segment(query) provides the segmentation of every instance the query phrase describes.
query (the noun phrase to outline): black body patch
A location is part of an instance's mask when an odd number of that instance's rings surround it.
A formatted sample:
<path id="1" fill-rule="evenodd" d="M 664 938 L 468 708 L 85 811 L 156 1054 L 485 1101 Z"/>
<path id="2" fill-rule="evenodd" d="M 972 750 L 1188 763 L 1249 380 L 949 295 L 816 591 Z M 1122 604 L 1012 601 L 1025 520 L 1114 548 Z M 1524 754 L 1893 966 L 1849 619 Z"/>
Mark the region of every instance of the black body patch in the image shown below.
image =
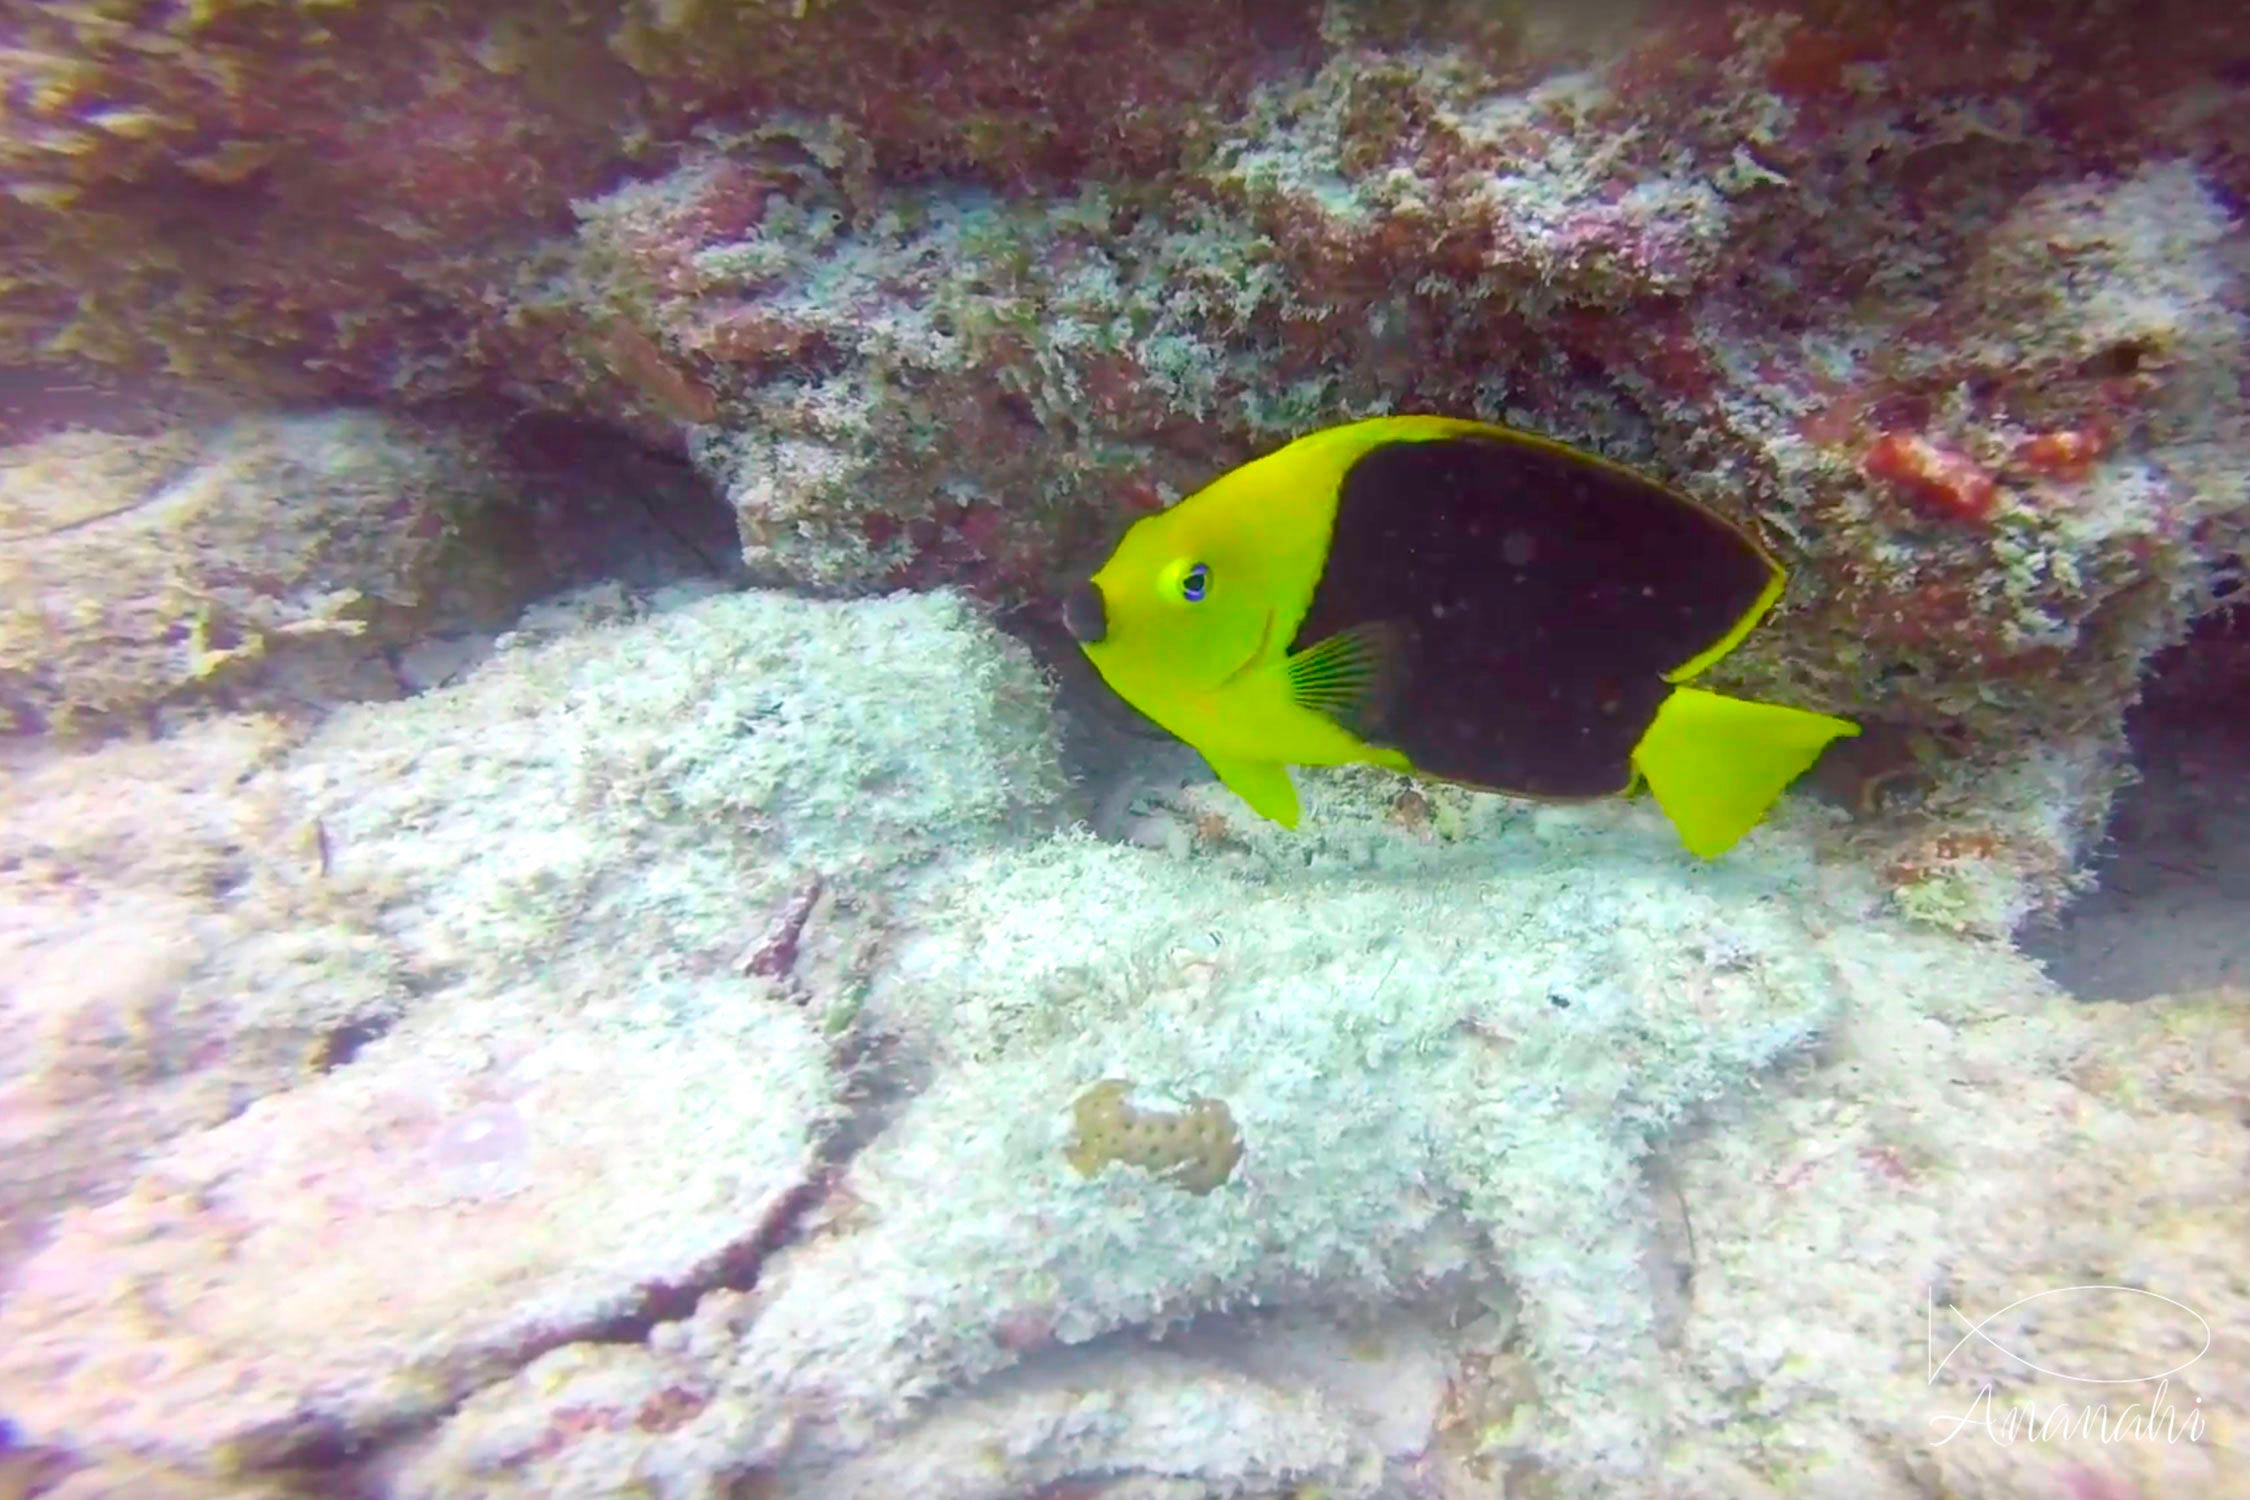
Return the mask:
<path id="1" fill-rule="evenodd" d="M 1324 569 L 1290 651 L 1304 650 L 1342 629 L 1383 620 L 1404 628 L 1403 678 L 1383 705 L 1380 721 L 1351 726 L 1367 741 L 1400 749 L 1420 770 L 1444 779 L 1540 797 L 1587 797 L 1622 792 L 1633 778 L 1629 757 L 1672 687 L 1663 678 L 1720 642 L 1751 612 L 1776 576 L 1775 564 L 1729 523 L 1652 482 L 1541 446 L 1478 437 L 1387 444 L 1363 455 L 1341 480 L 1334 533 Z"/>

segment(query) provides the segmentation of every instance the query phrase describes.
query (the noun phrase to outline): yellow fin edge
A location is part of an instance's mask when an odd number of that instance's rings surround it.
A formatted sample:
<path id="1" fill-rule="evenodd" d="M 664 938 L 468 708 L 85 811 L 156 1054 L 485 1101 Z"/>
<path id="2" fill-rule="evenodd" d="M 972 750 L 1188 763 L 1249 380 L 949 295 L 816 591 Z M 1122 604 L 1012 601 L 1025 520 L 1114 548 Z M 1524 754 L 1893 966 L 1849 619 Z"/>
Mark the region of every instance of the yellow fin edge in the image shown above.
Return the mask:
<path id="1" fill-rule="evenodd" d="M 1299 799 L 1287 766 L 1279 761 L 1245 760 L 1215 756 L 1204 750 L 1203 757 L 1219 780 L 1261 816 L 1293 830 L 1301 819 Z"/>
<path id="2" fill-rule="evenodd" d="M 1668 697 L 1635 750 L 1632 763 L 1690 851 L 1708 859 L 1728 850 L 1761 821 L 1789 785 L 1817 761 L 1826 746 L 1836 739 L 1859 734 L 1853 722 L 1813 711 L 1732 698 L 1701 689 L 1681 686 Z"/>

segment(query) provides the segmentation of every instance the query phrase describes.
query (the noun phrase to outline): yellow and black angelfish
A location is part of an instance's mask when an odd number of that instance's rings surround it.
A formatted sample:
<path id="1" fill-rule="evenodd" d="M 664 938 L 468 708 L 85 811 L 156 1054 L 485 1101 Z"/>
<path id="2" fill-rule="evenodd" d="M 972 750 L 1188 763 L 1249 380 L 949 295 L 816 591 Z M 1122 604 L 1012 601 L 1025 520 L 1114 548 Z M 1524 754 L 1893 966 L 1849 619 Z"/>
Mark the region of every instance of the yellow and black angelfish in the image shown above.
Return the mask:
<path id="1" fill-rule="evenodd" d="M 1134 523 L 1105 564 L 1065 602 L 1065 620 L 1102 677 L 1129 703 L 1198 750 L 1223 782 L 1266 818 L 1294 827 L 1300 806 L 1286 766 L 1365 762 L 1504 793 L 1558 800 L 1626 793 L 1644 781 L 1691 851 L 1709 858 L 1733 846 L 1833 739 L 1858 732 L 1850 721 L 1804 710 L 1735 699 L 1683 685 L 1739 644 L 1782 594 L 1782 568 L 1739 527 L 1660 483 L 1558 443 L 1481 422 L 1411 415 L 1367 420 L 1318 431 L 1226 474 L 1169 510 Z"/>

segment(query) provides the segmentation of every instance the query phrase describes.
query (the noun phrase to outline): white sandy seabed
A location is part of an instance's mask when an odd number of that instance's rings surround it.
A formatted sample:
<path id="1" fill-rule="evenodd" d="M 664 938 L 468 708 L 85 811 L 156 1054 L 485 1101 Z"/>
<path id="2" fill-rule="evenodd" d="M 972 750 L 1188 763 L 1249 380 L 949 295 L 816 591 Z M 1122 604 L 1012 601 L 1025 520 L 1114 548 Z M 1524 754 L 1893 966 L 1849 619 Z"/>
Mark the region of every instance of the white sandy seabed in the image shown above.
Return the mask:
<path id="1" fill-rule="evenodd" d="M 1155 795 L 1124 844 L 1074 828 L 1050 688 L 1024 651 L 947 594 L 837 604 L 759 593 L 633 601 L 612 590 L 538 612 L 463 680 L 404 701 L 342 710 L 305 737 L 249 716 L 12 768 L 0 813 L 0 1140 L 13 1281 L 0 1304 L 0 1392 L 19 1466 L 63 1496 L 820 1497 L 935 1500 L 1542 1496 L 2223 1497 L 2250 1494 L 2242 1425 L 2250 1400 L 2245 1008 L 2239 990 L 2087 1004 L 2007 944 L 1909 921 L 1830 809 L 1796 798 L 1730 858 L 1698 864 L 1644 804 L 1545 810 L 1355 771 L 1304 776 L 1306 827 L 1263 826 L 1211 786 Z M 1151 1113 L 1217 1100 L 1240 1133 L 1241 1160 L 1208 1194 L 1128 1165 L 1074 1170 L 1072 1101 L 1109 1078 Z"/>

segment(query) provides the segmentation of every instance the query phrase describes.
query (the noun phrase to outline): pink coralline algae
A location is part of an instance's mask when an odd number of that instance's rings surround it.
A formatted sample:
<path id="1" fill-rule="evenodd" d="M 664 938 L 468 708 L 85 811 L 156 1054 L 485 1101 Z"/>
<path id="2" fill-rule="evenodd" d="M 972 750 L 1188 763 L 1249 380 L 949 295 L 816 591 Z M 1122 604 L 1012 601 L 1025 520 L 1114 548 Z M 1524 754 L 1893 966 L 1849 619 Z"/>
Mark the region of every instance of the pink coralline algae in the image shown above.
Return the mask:
<path id="1" fill-rule="evenodd" d="M 1870 447 L 1862 465 L 1867 473 L 1904 495 L 1915 508 L 1934 518 L 1980 523 L 1990 520 L 1996 504 L 1998 489 L 1992 477 L 1973 461 L 1908 431 L 1885 431 Z"/>

